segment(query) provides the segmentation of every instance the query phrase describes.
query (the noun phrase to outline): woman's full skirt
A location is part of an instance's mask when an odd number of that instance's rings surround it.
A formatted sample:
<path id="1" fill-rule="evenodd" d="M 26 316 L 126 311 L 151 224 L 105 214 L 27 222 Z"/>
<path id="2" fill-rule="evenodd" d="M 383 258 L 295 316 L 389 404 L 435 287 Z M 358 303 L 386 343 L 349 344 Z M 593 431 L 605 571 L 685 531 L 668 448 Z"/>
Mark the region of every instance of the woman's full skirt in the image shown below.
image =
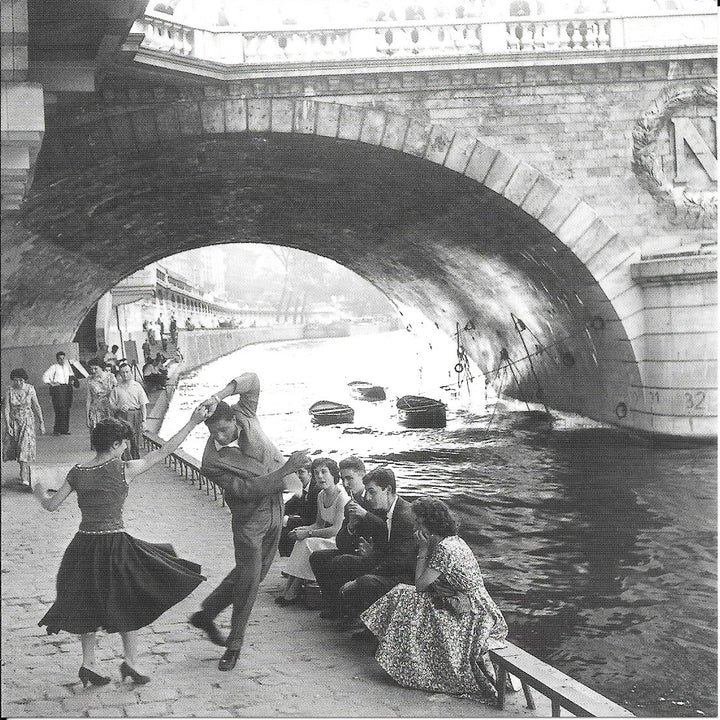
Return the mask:
<path id="1" fill-rule="evenodd" d="M 383 669 L 400 685 L 423 690 L 479 698 L 492 698 L 495 694 L 494 684 L 482 673 L 483 655 L 488 649 L 502 646 L 506 630 L 504 625 L 501 633 L 497 617 L 477 605 L 477 612 L 456 615 L 448 611 L 435 609 L 428 592 L 418 592 L 414 586 L 399 583 L 361 615 L 362 622 L 377 636 L 379 642 L 375 657 Z"/>
<path id="2" fill-rule="evenodd" d="M 57 576 L 57 597 L 55 602 L 38 624 L 47 626 L 47 633 L 52 634 L 64 630 L 71 633 L 82 634 L 102 629 L 112 633 L 137 630 L 151 623 L 171 607 L 185 598 L 206 578 L 200 574 L 200 566 L 190 561 L 177 557 L 171 546 L 146 542 L 121 531 L 107 534 L 77 533 L 64 553 Z"/>
<path id="3" fill-rule="evenodd" d="M 336 545 L 335 538 L 324 538 L 310 537 L 305 539 L 295 542 L 292 551 L 285 569 L 285 574 L 309 581 L 315 581 L 315 577 L 309 560 L 311 553 L 320 550 L 336 549 Z"/>

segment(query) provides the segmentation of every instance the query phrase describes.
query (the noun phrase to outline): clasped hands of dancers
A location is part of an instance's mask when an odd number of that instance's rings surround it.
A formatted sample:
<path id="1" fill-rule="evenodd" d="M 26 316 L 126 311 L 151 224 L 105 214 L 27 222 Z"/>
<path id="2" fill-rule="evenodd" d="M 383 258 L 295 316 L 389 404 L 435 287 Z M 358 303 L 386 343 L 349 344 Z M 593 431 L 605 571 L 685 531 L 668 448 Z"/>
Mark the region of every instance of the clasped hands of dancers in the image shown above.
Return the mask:
<path id="1" fill-rule="evenodd" d="M 245 373 L 229 383 L 226 388 L 199 405 L 182 428 L 159 448 L 138 460 L 123 461 L 122 456 L 132 435 L 132 427 L 124 420 L 106 419 L 97 423 L 90 434 L 96 456 L 86 464 L 73 466 L 61 487 L 54 489 L 41 482 L 35 483 L 33 493 L 45 510 L 56 511 L 75 490 L 82 517 L 79 529 L 64 553 L 57 576 L 57 596 L 55 602 L 38 624 L 46 627 L 49 635 L 61 630 L 80 635 L 83 659 L 78 675 L 84 686 L 107 684 L 111 679 L 99 672 L 95 657 L 96 633 L 100 629 L 121 635 L 124 657 L 120 669 L 121 679 L 144 685 L 149 681 L 138 656 L 137 631 L 154 621 L 167 610 L 185 598 L 205 579 L 198 564 L 177 556 L 171 545 L 146 542 L 126 533 L 123 526 L 122 509 L 130 484 L 176 450 L 194 427 L 205 421 L 211 434 L 207 447 L 218 444 L 213 438 L 213 426 L 229 415 L 235 430 L 223 436 L 222 451 L 229 444 L 242 453 L 248 448 L 247 434 L 253 435 L 257 401 L 259 383 L 254 373 Z M 276 452 L 272 463 L 264 462 L 261 456 L 251 468 L 226 457 L 221 469 L 226 500 L 248 497 L 247 485 L 252 482 L 261 494 L 266 487 L 281 493 L 284 487 L 293 488 L 298 481 L 294 473 L 308 463 L 307 451 L 294 451 L 286 461 Z M 204 610 L 193 616 L 192 624 L 207 630 L 216 627 Z M 234 393 L 240 394 L 241 402 L 232 409 L 220 399 Z M 232 645 L 235 661 L 243 636 Z M 243 394 L 255 399 L 255 403 L 243 403 Z M 230 669 L 236 662 L 221 664 L 219 669 Z M 271 447 L 261 430 L 261 444 Z M 213 640 L 222 642 L 216 628 Z"/>

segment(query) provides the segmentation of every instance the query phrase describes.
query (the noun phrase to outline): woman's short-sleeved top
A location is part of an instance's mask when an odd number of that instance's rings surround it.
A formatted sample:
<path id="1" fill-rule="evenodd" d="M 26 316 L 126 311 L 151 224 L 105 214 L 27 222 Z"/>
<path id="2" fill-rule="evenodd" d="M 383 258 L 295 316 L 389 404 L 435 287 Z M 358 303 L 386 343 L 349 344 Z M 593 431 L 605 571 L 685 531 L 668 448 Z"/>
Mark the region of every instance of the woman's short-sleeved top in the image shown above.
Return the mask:
<path id="1" fill-rule="evenodd" d="M 100 465 L 89 467 L 75 465 L 68 474 L 67 481 L 71 488 L 76 491 L 82 517 L 79 532 L 103 533 L 116 532 L 123 529 L 122 509 L 128 493 L 128 486 L 125 480 L 125 463 L 117 457 Z"/>

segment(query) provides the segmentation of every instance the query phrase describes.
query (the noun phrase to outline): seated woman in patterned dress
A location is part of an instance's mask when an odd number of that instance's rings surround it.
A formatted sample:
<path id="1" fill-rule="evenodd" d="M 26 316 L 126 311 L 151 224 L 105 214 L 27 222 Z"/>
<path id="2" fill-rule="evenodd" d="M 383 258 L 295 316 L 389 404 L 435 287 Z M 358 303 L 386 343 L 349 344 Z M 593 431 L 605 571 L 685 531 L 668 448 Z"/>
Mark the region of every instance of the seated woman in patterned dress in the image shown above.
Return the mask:
<path id="1" fill-rule="evenodd" d="M 399 584 L 376 602 L 361 615 L 361 619 L 378 640 L 376 659 L 386 672 L 400 685 L 423 690 L 465 696 L 495 698 L 494 675 L 487 651 L 503 646 L 507 633 L 507 626 L 502 614 L 486 590 L 480 569 L 471 549 L 457 534 L 457 525 L 444 502 L 424 496 L 413 503 L 412 508 L 416 519 L 419 548 L 415 576 L 415 586 Z"/>

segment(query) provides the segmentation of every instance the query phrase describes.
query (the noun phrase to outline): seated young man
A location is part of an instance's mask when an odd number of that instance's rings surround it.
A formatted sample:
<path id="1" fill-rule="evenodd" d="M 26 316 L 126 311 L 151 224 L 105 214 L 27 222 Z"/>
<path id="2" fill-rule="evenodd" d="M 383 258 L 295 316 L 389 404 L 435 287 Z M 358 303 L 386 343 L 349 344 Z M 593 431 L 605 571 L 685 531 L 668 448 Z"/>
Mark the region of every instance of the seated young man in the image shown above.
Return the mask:
<path id="1" fill-rule="evenodd" d="M 368 473 L 363 479 L 368 507 L 376 515 L 386 514 L 384 532 L 387 542 L 377 548 L 366 539 L 360 538 L 358 554 L 367 558 L 369 566 L 365 572 L 342 586 L 338 593 L 341 628 L 348 628 L 358 621 L 359 614 L 392 588 L 399 583 L 413 583 L 418 547 L 411 504 L 397 494 L 395 475 L 389 467 L 379 467 Z"/>
<path id="2" fill-rule="evenodd" d="M 315 519 L 317 510 L 317 498 L 319 491 L 313 480 L 311 472 L 311 462 L 296 472 L 302 484 L 302 492 L 291 497 L 285 502 L 285 513 L 283 519 L 283 524 L 278 549 L 281 557 L 289 557 L 295 542 L 288 537 L 288 533 L 298 527 L 312 524 Z"/>

